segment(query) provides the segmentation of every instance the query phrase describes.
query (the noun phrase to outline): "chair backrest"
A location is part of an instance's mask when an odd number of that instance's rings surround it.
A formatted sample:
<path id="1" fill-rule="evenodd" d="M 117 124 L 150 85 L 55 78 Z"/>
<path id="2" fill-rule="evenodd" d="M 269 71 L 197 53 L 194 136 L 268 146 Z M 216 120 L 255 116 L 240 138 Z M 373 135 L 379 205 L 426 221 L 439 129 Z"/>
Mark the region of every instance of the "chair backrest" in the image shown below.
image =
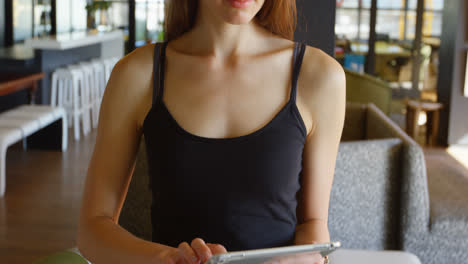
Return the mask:
<path id="1" fill-rule="evenodd" d="M 345 117 L 341 140 L 343 142 L 345 141 L 362 140 L 366 138 L 367 109 L 367 105 L 351 102 L 346 102 L 346 108 Z"/>
<path id="2" fill-rule="evenodd" d="M 336 164 L 334 180 L 330 199 L 329 218 L 329 230 L 332 240 L 341 240 L 343 248 L 369 249 L 375 250 L 394 249 L 398 248 L 399 234 L 399 201 L 402 143 L 399 138 L 389 138 L 391 139 L 364 140 L 345 142 L 340 143 Z"/>
<path id="3" fill-rule="evenodd" d="M 362 74 L 356 73 L 345 69 L 346 75 L 346 82 L 347 88 L 346 90 L 347 96 L 346 100 L 352 102 L 363 103 L 361 104 L 373 103 L 382 110 L 385 114 L 389 114 L 391 106 L 392 92 L 391 87 L 385 82 L 370 75 L 366 74 Z"/>
<path id="4" fill-rule="evenodd" d="M 121 226 L 134 235 L 140 238 L 151 241 L 152 237 L 151 210 L 152 200 L 151 189 L 150 191 L 147 161 L 145 144 L 143 139 L 140 144 L 136 159 L 136 164 L 130 184 L 128 188 L 127 195 L 120 214 L 118 222 L 120 226 Z"/>

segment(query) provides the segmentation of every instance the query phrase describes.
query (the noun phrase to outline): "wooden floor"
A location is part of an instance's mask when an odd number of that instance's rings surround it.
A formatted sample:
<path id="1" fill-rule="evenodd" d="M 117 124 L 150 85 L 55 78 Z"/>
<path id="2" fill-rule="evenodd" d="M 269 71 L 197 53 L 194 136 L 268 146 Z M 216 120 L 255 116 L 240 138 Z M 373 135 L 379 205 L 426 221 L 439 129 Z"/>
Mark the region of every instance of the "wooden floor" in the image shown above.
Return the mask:
<path id="1" fill-rule="evenodd" d="M 432 169 L 437 167 L 439 172 L 442 169 L 439 167 L 443 167 L 447 173 L 454 174 L 459 176 L 464 177 L 468 180 L 468 146 L 454 146 L 447 148 L 424 148 L 424 152 L 426 159 L 426 164 L 428 172 L 428 177 L 432 175 L 433 170 Z"/>
<path id="2" fill-rule="evenodd" d="M 22 146 L 18 144 L 9 148 L 7 153 L 6 186 L 6 195 L 0 199 L 0 264 L 31 263 L 39 258 L 64 249 L 74 247 L 83 187 L 88 164 L 94 145 L 96 132 L 93 132 L 76 144 L 71 136 L 67 152 L 40 151 L 34 150 L 23 151 Z"/>
<path id="3" fill-rule="evenodd" d="M 71 139 L 68 151 L 63 153 L 59 152 L 39 151 L 23 151 L 19 144 L 9 148 L 7 156 L 7 188 L 5 197 L 0 199 L 0 263 L 17 264 L 28 264 L 37 259 L 63 249 L 74 247 L 83 185 L 89 160 L 92 154 L 95 140 L 95 131 L 77 144 Z M 431 166 L 447 166 L 448 171 L 455 169 L 457 173 L 464 175 L 468 178 L 468 165 L 464 166 L 451 156 L 442 148 L 425 149 L 428 171 L 428 177 L 430 177 Z"/>

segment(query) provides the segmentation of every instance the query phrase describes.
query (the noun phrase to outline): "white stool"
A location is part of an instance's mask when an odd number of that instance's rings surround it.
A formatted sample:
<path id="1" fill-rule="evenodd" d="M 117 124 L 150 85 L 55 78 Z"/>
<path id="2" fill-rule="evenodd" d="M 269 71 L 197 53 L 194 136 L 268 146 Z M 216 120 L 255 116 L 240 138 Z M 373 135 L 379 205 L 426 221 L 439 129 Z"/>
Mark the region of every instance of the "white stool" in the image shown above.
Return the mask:
<path id="1" fill-rule="evenodd" d="M 106 85 L 109 80 L 111 73 L 115 65 L 119 60 L 119 58 L 115 57 L 111 57 L 113 58 L 104 59 L 103 62 L 105 66 L 105 71 Z"/>
<path id="2" fill-rule="evenodd" d="M 93 118 L 93 127 L 96 128 L 98 124 L 100 108 L 102 100 L 106 85 L 105 72 L 105 66 L 101 60 L 99 59 L 95 59 L 91 60 L 90 64 L 93 70 L 94 78 L 94 95 L 95 99 L 93 107 L 94 107 Z"/>
<path id="3" fill-rule="evenodd" d="M 52 75 L 51 102 L 51 106 L 61 106 L 65 108 L 70 121 L 69 124 L 74 126 L 74 136 L 75 140 L 80 140 L 80 122 L 83 121 L 83 131 L 84 135 L 88 134 L 90 130 L 89 107 L 89 87 L 85 81 L 85 78 L 82 70 L 78 67 L 74 66 L 67 67 L 56 70 Z"/>
<path id="4" fill-rule="evenodd" d="M 4 112 L 0 113 L 0 198 L 4 195 L 6 187 L 6 152 L 8 147 L 22 139 L 24 140 L 29 136 L 43 128 L 47 127 L 54 122 L 61 119 L 62 121 L 62 127 L 61 150 L 64 151 L 67 149 L 68 137 L 67 115 L 65 111 L 62 107 L 54 107 L 42 105 L 23 105 Z M 23 141 L 23 147 L 26 148 L 25 141 Z"/>
<path id="5" fill-rule="evenodd" d="M 106 70 L 105 65 L 103 60 L 99 59 L 93 59 L 91 61 L 95 75 L 95 79 L 98 87 L 99 87 L 99 94 L 100 98 L 102 98 L 106 87 L 107 82 L 106 75 Z"/>
<path id="6" fill-rule="evenodd" d="M 6 151 L 9 146 L 18 141 L 21 140 L 22 136 L 21 130 L 17 128 L 6 128 L 0 127 L 0 197 L 3 197 L 6 187 L 6 179 L 5 181 L 6 175 L 5 171 L 6 169 Z"/>
<path id="7" fill-rule="evenodd" d="M 92 127 L 95 128 L 97 127 L 99 111 L 100 96 L 99 95 L 99 88 L 96 82 L 96 74 L 94 68 L 96 67 L 92 63 L 88 62 L 80 62 L 76 67 L 80 69 L 83 73 L 85 78 L 85 84 L 88 88 L 87 103 L 86 108 L 88 108 L 91 114 L 92 122 Z"/>
<path id="8" fill-rule="evenodd" d="M 0 127 L 20 128 L 23 138 L 30 136 L 32 134 L 58 120 L 62 120 L 62 143 L 61 141 L 62 151 L 66 151 L 68 144 L 68 124 L 67 113 L 63 107 L 53 107 L 46 105 L 21 105 L 0 114 Z"/>

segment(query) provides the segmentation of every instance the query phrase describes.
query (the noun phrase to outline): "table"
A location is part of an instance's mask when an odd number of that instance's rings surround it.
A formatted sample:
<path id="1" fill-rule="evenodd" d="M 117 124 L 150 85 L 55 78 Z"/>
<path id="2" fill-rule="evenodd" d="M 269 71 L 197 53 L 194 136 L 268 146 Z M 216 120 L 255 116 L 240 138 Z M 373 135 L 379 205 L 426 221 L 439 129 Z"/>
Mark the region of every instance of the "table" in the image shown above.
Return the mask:
<path id="1" fill-rule="evenodd" d="M 37 83 L 44 78 L 44 73 L 36 73 L 27 75 L 21 74 L 0 74 L 0 96 L 4 96 L 24 89 L 29 89 L 29 94 L 28 98 L 29 104 L 34 104 L 35 100 L 35 93 L 37 89 Z"/>
<path id="2" fill-rule="evenodd" d="M 377 56 L 393 56 L 408 57 L 412 56 L 410 51 L 403 48 L 399 45 L 385 42 L 381 41 L 377 41 L 375 45 L 375 52 Z M 351 45 L 351 49 L 353 53 L 364 55 L 367 55 L 369 48 L 368 44 L 366 43 L 352 42 Z"/>
<path id="3" fill-rule="evenodd" d="M 434 146 L 436 143 L 438 134 L 439 126 L 439 121 L 440 111 L 443 107 L 442 103 L 432 102 L 428 102 L 413 100 L 406 100 L 406 107 L 407 111 L 406 116 L 406 132 L 412 137 L 416 140 L 418 135 L 418 125 L 419 115 L 421 111 L 425 111 L 427 116 L 426 131 L 426 144 Z"/>
<path id="4" fill-rule="evenodd" d="M 10 68 L 15 66 L 19 67 L 23 67 L 34 66 L 35 60 L 34 49 L 27 47 L 23 44 L 16 44 L 10 47 L 0 48 L 0 63 L 4 65 L 8 65 Z"/>
<path id="5" fill-rule="evenodd" d="M 411 60 L 412 56 L 412 52 L 398 44 L 394 43 L 390 43 L 383 41 L 377 41 L 375 45 L 376 61 L 374 70 L 376 75 L 388 81 L 393 82 L 397 82 L 399 79 L 399 73 L 402 66 L 406 64 Z M 354 54 L 366 56 L 368 53 L 369 48 L 368 43 L 352 42 L 350 44 L 351 49 L 351 53 Z M 336 54 L 336 59 L 343 61 L 345 56 L 344 54 Z"/>

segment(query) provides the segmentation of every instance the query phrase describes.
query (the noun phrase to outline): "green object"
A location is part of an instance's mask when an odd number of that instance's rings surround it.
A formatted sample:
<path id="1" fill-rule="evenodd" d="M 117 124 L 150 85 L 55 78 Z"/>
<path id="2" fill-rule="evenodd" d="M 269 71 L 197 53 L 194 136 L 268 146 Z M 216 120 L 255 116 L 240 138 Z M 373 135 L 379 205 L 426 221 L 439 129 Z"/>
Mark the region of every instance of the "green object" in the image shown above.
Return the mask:
<path id="1" fill-rule="evenodd" d="M 88 262 L 81 256 L 76 253 L 69 251 L 62 251 L 52 255 L 44 258 L 33 263 L 34 264 L 88 264 Z"/>
<path id="2" fill-rule="evenodd" d="M 93 12 L 97 10 L 107 10 L 112 5 L 112 1 L 94 1 L 89 4 L 85 5 L 87 6 L 85 7 L 88 12 Z"/>
<path id="3" fill-rule="evenodd" d="M 386 114 L 388 115 L 391 109 L 392 95 L 392 90 L 388 83 L 382 80 L 367 74 L 363 74 L 357 73 L 351 71 L 345 70 L 346 74 L 346 101 L 360 103 L 364 104 L 371 103 L 375 104 L 379 108 Z"/>
<path id="4" fill-rule="evenodd" d="M 164 41 L 164 31 L 160 31 L 162 32 L 159 32 L 157 40 L 160 42 Z"/>

